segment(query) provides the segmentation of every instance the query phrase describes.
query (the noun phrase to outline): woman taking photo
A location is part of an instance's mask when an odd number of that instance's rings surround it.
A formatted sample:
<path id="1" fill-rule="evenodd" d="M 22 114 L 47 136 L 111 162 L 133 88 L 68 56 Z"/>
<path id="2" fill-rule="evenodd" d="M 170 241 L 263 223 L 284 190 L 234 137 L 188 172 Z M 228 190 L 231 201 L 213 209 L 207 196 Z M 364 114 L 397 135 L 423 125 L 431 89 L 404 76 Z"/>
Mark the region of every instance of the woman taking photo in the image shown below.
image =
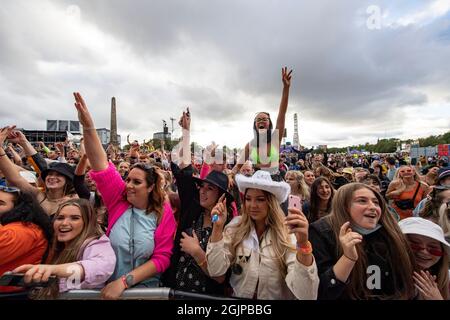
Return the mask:
<path id="1" fill-rule="evenodd" d="M 108 210 L 108 227 L 106 233 L 109 237 L 117 258 L 116 267 L 110 283 L 102 290 L 102 297 L 108 299 L 117 299 L 122 295 L 123 291 L 134 286 L 153 287 L 159 286 L 160 274 L 166 270 L 169 265 L 172 252 L 174 235 L 176 228 L 175 220 L 169 202 L 165 203 L 165 195 L 163 191 L 163 179 L 158 169 L 144 164 L 136 164 L 130 168 L 126 181 L 123 181 L 121 176 L 113 164 L 107 160 L 106 154 L 97 135 L 94 123 L 83 99 L 79 93 L 74 93 L 79 120 L 83 127 L 84 145 L 92 170 L 89 175 L 94 180 Z"/>
<path id="2" fill-rule="evenodd" d="M 319 299 L 333 300 L 338 299 L 414 299 L 415 293 L 411 275 L 414 269 L 414 258 L 406 240 L 393 217 L 387 211 L 386 205 L 381 195 L 366 185 L 359 183 L 350 183 L 340 188 L 333 199 L 333 209 L 331 214 L 311 224 L 310 229 L 310 238 L 315 251 L 315 256 L 320 275 Z"/>
<path id="3" fill-rule="evenodd" d="M 116 262 L 116 257 L 109 239 L 99 228 L 94 211 L 88 200 L 82 199 L 74 199 L 61 204 L 54 218 L 53 227 L 54 236 L 51 253 L 53 257 L 50 264 L 41 264 L 35 265 L 29 264 L 18 267 L 12 272 L 25 273 L 24 279 L 25 283 L 36 282 L 47 282 L 51 276 L 59 277 L 59 283 L 52 284 L 47 288 L 41 289 L 34 297 L 40 299 L 56 298 L 61 293 L 74 289 L 84 289 L 103 288 L 106 282 L 113 273 Z"/>
<path id="4" fill-rule="evenodd" d="M 448 252 L 450 245 L 445 239 L 443 230 L 440 226 L 426 219 L 415 217 L 403 219 L 399 222 L 399 226 L 407 238 L 414 255 L 418 270 L 414 272 L 414 278 L 415 286 L 420 293 L 420 299 L 427 300 L 448 300 L 449 296 L 449 267 Z"/>
<path id="5" fill-rule="evenodd" d="M 312 247 L 308 240 L 308 221 L 299 209 L 289 209 L 289 215 L 285 217 L 280 205 L 288 196 L 290 188 L 287 183 L 271 181 L 270 173 L 260 170 L 251 177 L 236 175 L 236 181 L 240 192 L 244 194 L 243 215 L 235 218 L 223 229 L 227 216 L 225 200 L 214 207 L 211 213 L 218 216 L 218 220 L 213 226 L 213 231 L 208 244 L 206 257 L 209 275 L 217 277 L 225 275 L 228 269 L 231 268 L 230 284 L 233 290 L 233 296 L 245 298 L 264 299 L 291 299 L 312 300 L 317 298 L 318 281 L 317 270 L 312 252 Z"/>

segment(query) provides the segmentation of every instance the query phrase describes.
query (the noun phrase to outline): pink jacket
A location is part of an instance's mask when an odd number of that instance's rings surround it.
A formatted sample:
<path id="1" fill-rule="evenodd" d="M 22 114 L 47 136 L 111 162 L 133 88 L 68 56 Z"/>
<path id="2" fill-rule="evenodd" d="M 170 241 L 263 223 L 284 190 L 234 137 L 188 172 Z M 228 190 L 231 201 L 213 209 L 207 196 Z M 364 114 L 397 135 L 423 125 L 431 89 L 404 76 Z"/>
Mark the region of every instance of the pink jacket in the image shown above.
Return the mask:
<path id="1" fill-rule="evenodd" d="M 102 171 L 91 171 L 89 176 L 96 182 L 97 187 L 108 210 L 108 226 L 106 234 L 109 235 L 113 226 L 124 212 L 130 207 L 130 203 L 125 199 L 126 185 L 115 167 L 113 163 L 109 162 L 108 168 Z M 156 229 L 154 238 L 155 244 L 155 248 L 151 260 L 155 265 L 158 273 L 164 272 L 168 267 L 170 263 L 170 258 L 172 254 L 174 236 L 176 231 L 176 222 L 170 204 L 165 202 L 163 215 L 159 225 Z"/>

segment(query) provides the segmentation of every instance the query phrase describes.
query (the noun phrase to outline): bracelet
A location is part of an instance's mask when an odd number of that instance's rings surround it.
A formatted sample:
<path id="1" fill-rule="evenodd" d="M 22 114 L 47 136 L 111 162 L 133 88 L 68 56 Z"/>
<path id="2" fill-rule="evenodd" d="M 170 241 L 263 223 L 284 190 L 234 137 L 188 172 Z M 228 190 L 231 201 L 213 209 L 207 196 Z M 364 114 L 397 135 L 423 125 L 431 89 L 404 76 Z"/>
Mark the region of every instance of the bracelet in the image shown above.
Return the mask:
<path id="1" fill-rule="evenodd" d="M 127 288 L 128 290 L 128 285 L 126 280 L 126 276 L 124 274 L 121 278 L 123 284 L 126 290 Z"/>
<path id="2" fill-rule="evenodd" d="M 300 251 L 301 254 L 307 255 L 312 254 L 313 249 L 311 244 L 310 241 L 306 241 L 308 242 L 304 245 L 297 244 L 297 250 Z"/>
<path id="3" fill-rule="evenodd" d="M 344 254 L 343 255 L 344 257 L 351 261 L 355 263 L 357 262 L 357 260 L 349 258 L 349 257 Z"/>
<path id="4" fill-rule="evenodd" d="M 83 127 L 83 130 L 96 130 L 96 128 L 94 127 Z"/>
<path id="5" fill-rule="evenodd" d="M 198 267 L 199 266 L 201 267 L 207 263 L 207 259 L 206 258 L 200 263 L 198 263 Z"/>

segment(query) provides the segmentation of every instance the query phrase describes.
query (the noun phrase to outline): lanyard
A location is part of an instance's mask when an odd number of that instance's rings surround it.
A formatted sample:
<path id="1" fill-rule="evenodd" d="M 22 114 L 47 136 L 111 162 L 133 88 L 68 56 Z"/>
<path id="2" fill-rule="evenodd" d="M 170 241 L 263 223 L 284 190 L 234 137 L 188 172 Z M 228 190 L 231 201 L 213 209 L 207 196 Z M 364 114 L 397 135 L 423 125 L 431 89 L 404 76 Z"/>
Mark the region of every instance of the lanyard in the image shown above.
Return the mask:
<path id="1" fill-rule="evenodd" d="M 136 269 L 135 268 L 134 249 L 135 249 L 134 236 L 134 207 L 132 207 L 132 209 L 130 217 L 130 236 L 129 245 L 131 257 L 131 262 L 132 270 Z"/>

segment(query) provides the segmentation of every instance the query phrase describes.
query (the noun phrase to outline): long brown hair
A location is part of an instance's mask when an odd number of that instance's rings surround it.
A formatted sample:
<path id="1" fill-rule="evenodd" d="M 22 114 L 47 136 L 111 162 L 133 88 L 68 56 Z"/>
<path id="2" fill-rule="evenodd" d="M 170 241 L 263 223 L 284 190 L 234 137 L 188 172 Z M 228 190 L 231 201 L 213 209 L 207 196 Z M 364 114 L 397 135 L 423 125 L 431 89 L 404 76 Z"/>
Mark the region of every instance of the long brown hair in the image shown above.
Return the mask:
<path id="1" fill-rule="evenodd" d="M 80 198 L 81 199 L 72 199 L 60 204 L 54 218 L 55 221 L 63 208 L 69 206 L 76 206 L 80 211 L 83 222 L 83 228 L 80 234 L 67 245 L 64 243 L 57 240 L 55 232 L 51 248 L 51 252 L 52 258 L 50 264 L 56 265 L 75 262 L 80 260 L 84 250 L 91 241 L 97 239 L 103 235 L 103 232 L 98 224 L 95 212 L 92 206 L 88 200 Z M 41 290 L 40 291 L 35 298 L 39 299 L 56 298 L 59 293 L 59 287 L 57 282 L 49 287 Z"/>
<path id="2" fill-rule="evenodd" d="M 329 179 L 325 177 L 321 176 L 316 178 L 311 186 L 310 201 L 310 207 L 308 219 L 310 223 L 314 222 L 320 218 L 319 213 L 320 199 L 318 195 L 318 191 L 321 184 L 324 180 L 328 184 L 331 190 L 331 194 L 327 204 L 326 212 L 330 214 L 332 207 L 332 199 L 333 201 L 335 191 Z"/>
<path id="3" fill-rule="evenodd" d="M 382 196 L 376 191 L 368 186 L 361 183 L 351 183 L 345 185 L 338 189 L 333 199 L 332 209 L 332 213 L 325 218 L 332 227 L 335 237 L 337 245 L 337 257 L 343 256 L 343 251 L 339 239 L 340 228 L 346 221 L 352 221 L 349 210 L 352 202 L 354 192 L 364 188 L 372 191 L 377 198 L 381 209 L 381 216 L 378 223 L 382 226 L 378 232 L 382 232 L 385 239 L 387 239 L 386 246 L 390 246 L 390 256 L 392 269 L 394 275 L 399 275 L 399 278 L 394 278 L 394 285 L 396 292 L 391 296 L 374 296 L 365 285 L 367 281 L 363 281 L 367 276 L 368 259 L 364 247 L 364 242 L 356 246 L 359 258 L 355 264 L 350 276 L 350 280 L 346 290 L 349 296 L 353 299 L 366 299 L 370 298 L 393 299 L 410 299 L 414 297 L 415 293 L 412 279 L 412 275 L 415 267 L 414 262 L 414 257 L 406 238 L 403 234 L 396 221 L 388 211 L 386 204 Z"/>
<path id="4" fill-rule="evenodd" d="M 163 214 L 163 208 L 166 197 L 166 193 L 164 190 L 163 176 L 160 168 L 146 164 L 138 163 L 131 167 L 129 172 L 135 168 L 139 169 L 145 172 L 146 180 L 148 187 L 154 185 L 153 190 L 149 193 L 148 198 L 148 203 L 146 211 L 147 215 L 148 214 L 154 211 L 156 215 L 157 219 L 157 223 L 159 224 L 162 218 Z"/>
<path id="5" fill-rule="evenodd" d="M 431 199 L 427 199 L 423 208 L 419 213 L 420 217 L 421 217 L 432 220 L 433 222 L 438 223 L 439 217 L 440 219 L 439 210 L 444 200 L 443 193 L 444 191 L 450 190 L 450 188 L 442 189 L 433 188 L 433 189 L 430 194 Z"/>
<path id="6" fill-rule="evenodd" d="M 266 219 L 266 230 L 271 233 L 271 237 L 273 241 L 273 248 L 279 268 L 283 277 L 285 277 L 287 273 L 287 267 L 284 260 L 285 253 L 289 250 L 296 250 L 289 240 L 289 235 L 288 230 L 284 223 L 284 218 L 285 216 L 277 200 L 273 194 L 262 190 L 268 204 L 268 213 Z M 231 252 L 233 256 L 236 256 L 236 251 L 239 246 L 250 234 L 253 222 L 247 211 L 247 207 L 245 204 L 245 197 L 249 189 L 245 190 L 244 198 L 243 211 L 240 222 L 235 225 L 228 227 L 230 228 L 228 232 L 232 233 L 232 241 Z"/>

